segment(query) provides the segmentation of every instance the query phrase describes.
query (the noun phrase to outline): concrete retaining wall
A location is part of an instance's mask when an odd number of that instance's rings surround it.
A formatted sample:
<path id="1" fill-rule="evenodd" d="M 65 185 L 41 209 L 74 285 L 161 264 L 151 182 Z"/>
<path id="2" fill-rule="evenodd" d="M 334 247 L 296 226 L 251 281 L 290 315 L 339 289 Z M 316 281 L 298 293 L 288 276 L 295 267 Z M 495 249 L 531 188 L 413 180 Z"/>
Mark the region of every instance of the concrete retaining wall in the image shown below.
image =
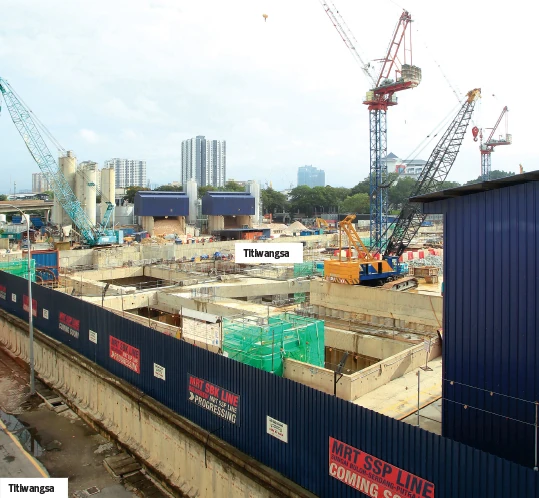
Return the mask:
<path id="1" fill-rule="evenodd" d="M 404 292 L 392 291 L 384 289 L 347 285 L 322 281 L 311 281 L 310 303 L 322 320 L 326 316 L 394 329 L 424 332 L 434 332 L 442 326 L 442 297 Z"/>
<path id="2" fill-rule="evenodd" d="M 351 375 L 343 375 L 337 384 L 337 396 L 345 400 L 352 401 L 401 376 L 425 364 L 426 354 L 423 344 L 419 344 L 379 362 Z M 306 364 L 295 360 L 285 359 L 284 364 L 284 377 L 304 384 L 330 394 L 334 394 L 334 371 Z M 430 340 L 432 345 L 428 360 L 441 356 L 441 345 L 436 337 Z"/>
<path id="3" fill-rule="evenodd" d="M 138 262 L 142 260 L 155 260 L 162 259 L 166 260 L 177 259 L 188 259 L 206 254 L 211 255 L 217 252 L 234 253 L 235 241 L 226 241 L 201 244 L 145 244 L 130 246 L 69 251 L 60 251 L 59 257 L 60 267 L 86 266 L 95 265 L 101 268 L 107 267 L 122 266 L 130 262 Z M 326 235 L 299 237 L 288 237 L 281 239 L 272 239 L 263 243 L 278 243 L 305 242 L 307 247 L 323 246 L 337 242 L 336 234 Z"/>
<path id="4" fill-rule="evenodd" d="M 403 342 L 386 338 L 363 335 L 361 333 L 346 331 L 325 326 L 324 332 L 325 346 L 356 353 L 375 358 L 384 359 L 406 350 L 410 348 L 411 344 L 407 342 Z"/>
<path id="5" fill-rule="evenodd" d="M 314 496 L 270 469 L 262 465 L 158 403 L 60 343 L 54 341 L 36 330 L 34 347 L 36 372 L 42 380 L 62 394 L 73 409 L 94 427 L 112 437 L 143 462 L 149 471 L 178 495 L 195 498 L 255 497 L 268 498 L 277 496 L 314 498 Z M 27 362 L 28 356 L 28 339 L 26 323 L 0 310 L 0 345 Z"/>

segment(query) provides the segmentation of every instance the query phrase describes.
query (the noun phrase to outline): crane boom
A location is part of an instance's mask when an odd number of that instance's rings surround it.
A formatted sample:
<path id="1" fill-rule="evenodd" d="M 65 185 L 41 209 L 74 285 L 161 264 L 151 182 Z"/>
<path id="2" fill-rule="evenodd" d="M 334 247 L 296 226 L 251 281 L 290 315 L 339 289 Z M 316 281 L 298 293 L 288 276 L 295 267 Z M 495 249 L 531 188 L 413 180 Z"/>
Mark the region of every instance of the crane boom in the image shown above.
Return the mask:
<path id="1" fill-rule="evenodd" d="M 76 226 L 77 230 L 90 246 L 114 241 L 114 237 L 107 237 L 101 227 L 93 224 L 82 208 L 79 202 L 44 141 L 38 129 L 30 111 L 21 101 L 6 80 L 0 77 L 0 89 L 12 120 L 30 152 L 52 189 L 56 198 Z"/>
<path id="2" fill-rule="evenodd" d="M 480 89 L 475 89 L 468 92 L 466 100 L 432 152 L 419 177 L 410 197 L 415 197 L 440 190 L 442 184 L 445 180 L 456 158 L 463 140 L 477 100 L 481 96 Z M 417 203 L 407 203 L 401 211 L 392 234 L 388 240 L 383 257 L 394 256 L 400 257 L 418 231 L 426 217 L 421 211 L 421 206 Z"/>
<path id="3" fill-rule="evenodd" d="M 338 32 L 344 42 L 358 63 L 363 72 L 368 79 L 369 83 L 372 87 L 376 86 L 376 81 L 373 75 L 368 71 L 371 67 L 369 63 L 365 63 L 356 46 L 358 43 L 354 36 L 349 29 L 347 25 L 334 4 L 332 4 L 333 9 L 329 6 L 327 1 L 319 0 L 330 20 Z"/>
<path id="4" fill-rule="evenodd" d="M 407 63 L 407 54 L 409 51 L 410 60 L 409 62 L 412 66 L 411 47 L 411 32 L 409 31 L 410 40 L 407 49 L 405 35 L 407 31 L 408 24 L 413 21 L 409 12 L 404 9 L 400 17 L 388 48 L 386 57 L 383 59 L 383 63 L 376 83 L 376 87 L 380 87 L 383 81 L 389 79 L 394 68 L 395 70 L 395 80 L 399 79 L 401 72 L 402 65 Z M 401 45 L 404 41 L 403 61 L 401 62 L 398 56 Z"/>

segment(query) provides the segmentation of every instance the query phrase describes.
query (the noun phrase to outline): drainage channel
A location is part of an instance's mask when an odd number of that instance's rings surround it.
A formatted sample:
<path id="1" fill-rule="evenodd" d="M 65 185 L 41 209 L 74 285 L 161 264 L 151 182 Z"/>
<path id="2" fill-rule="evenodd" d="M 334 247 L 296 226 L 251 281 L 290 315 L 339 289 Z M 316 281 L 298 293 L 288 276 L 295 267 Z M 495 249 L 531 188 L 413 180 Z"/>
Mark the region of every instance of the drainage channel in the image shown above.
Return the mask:
<path id="1" fill-rule="evenodd" d="M 35 457 L 41 456 L 45 451 L 44 449 L 38 441 L 35 429 L 26 426 L 18 419 L 14 416 L 0 410 L 0 418 L 6 426 L 7 430 L 17 437 L 18 440 L 26 451 Z"/>

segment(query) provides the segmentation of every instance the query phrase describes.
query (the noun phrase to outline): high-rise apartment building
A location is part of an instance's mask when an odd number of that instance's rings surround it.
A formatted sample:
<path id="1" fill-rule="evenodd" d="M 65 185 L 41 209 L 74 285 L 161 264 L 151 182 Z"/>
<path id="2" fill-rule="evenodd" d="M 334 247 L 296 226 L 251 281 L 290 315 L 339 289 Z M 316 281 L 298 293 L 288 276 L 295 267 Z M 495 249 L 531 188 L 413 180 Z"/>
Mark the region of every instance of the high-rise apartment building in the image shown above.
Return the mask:
<path id="1" fill-rule="evenodd" d="M 132 186 L 147 187 L 146 168 L 146 161 L 123 159 L 116 158 L 105 161 L 104 168 L 114 168 L 116 188 L 126 188 Z"/>
<path id="2" fill-rule="evenodd" d="M 32 193 L 41 193 L 50 190 L 50 186 L 43 173 L 32 173 Z"/>
<path id="3" fill-rule="evenodd" d="M 317 186 L 321 187 L 325 187 L 325 172 L 310 165 L 306 165 L 298 168 L 297 183 L 298 187 L 299 186 L 305 185 L 312 188 Z"/>
<path id="4" fill-rule="evenodd" d="M 198 136 L 194 138 L 182 141 L 181 150 L 181 176 L 182 184 L 186 184 L 188 180 L 194 179 L 199 186 L 208 186 L 221 187 L 225 185 L 226 181 L 226 141 L 212 140 L 206 140 L 204 136 Z"/>

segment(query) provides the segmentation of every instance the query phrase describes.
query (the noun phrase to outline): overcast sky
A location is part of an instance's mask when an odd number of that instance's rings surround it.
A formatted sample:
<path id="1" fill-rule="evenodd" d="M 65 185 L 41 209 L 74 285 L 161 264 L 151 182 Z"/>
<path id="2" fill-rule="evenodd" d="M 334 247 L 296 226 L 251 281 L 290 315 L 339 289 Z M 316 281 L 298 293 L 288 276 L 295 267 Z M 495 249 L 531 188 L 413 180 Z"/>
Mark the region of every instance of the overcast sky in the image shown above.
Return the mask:
<path id="1" fill-rule="evenodd" d="M 255 179 L 281 189 L 297 183 L 297 167 L 308 164 L 325 169 L 327 185 L 352 187 L 369 174 L 368 110 L 361 102 L 370 86 L 317 0 L 96 0 L 85 2 L 65 0 L 0 0 L 3 15 L 0 27 L 0 76 L 6 79 L 65 148 L 73 150 L 80 161 L 93 159 L 101 166 L 106 159 L 117 157 L 147 160 L 147 176 L 155 185 L 179 180 L 181 141 L 198 135 L 227 141 L 227 177 L 242 180 Z M 461 93 L 480 86 L 484 96 L 476 106 L 474 123 L 485 128 L 493 126 L 504 105 L 509 107 L 509 131 L 514 137 L 514 145 L 498 148 L 492 157 L 493 168 L 517 172 L 520 162 L 528 172 L 534 169 L 537 107 L 535 47 L 536 22 L 532 4 L 519 0 L 509 2 L 398 0 L 361 1 L 334 0 L 367 61 L 383 57 L 403 6 L 413 17 L 413 62 L 423 70 L 423 81 L 418 88 L 399 93 L 399 104 L 388 111 L 388 151 L 406 159 L 444 118 L 455 115 L 458 102 L 447 80 Z M 17 190 L 31 187 L 31 173 L 38 170 L 2 103 L 0 162 L 3 193 L 17 182 Z M 471 127 L 448 179 L 463 182 L 480 174 L 479 144 L 472 141 Z M 436 142 L 431 142 L 418 157 L 426 160 Z"/>

